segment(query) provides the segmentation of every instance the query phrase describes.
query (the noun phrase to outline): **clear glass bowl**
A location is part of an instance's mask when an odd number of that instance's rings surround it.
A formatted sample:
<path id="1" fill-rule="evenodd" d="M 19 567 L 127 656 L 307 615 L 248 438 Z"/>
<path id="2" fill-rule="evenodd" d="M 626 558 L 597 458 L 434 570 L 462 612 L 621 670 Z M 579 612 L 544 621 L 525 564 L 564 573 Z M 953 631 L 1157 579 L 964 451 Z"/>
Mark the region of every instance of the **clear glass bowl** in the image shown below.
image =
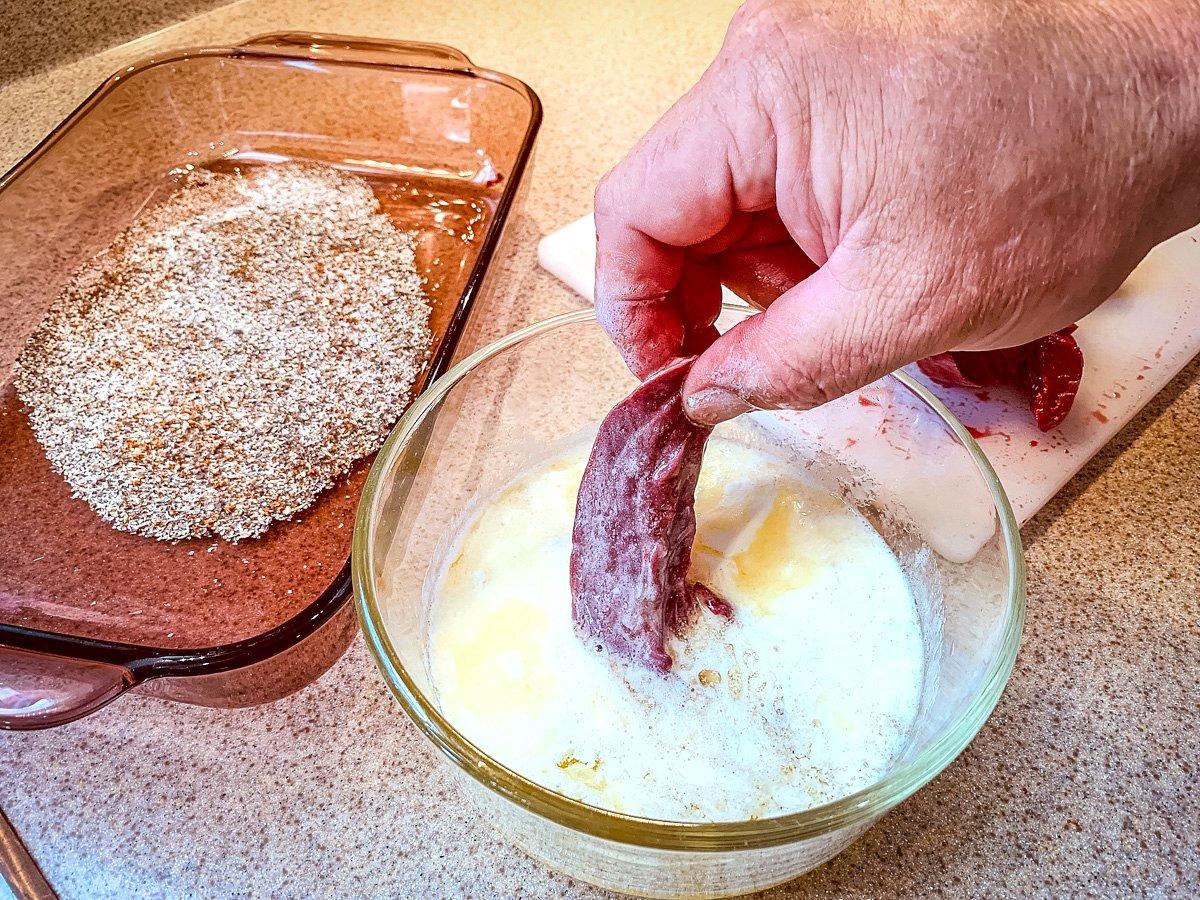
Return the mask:
<path id="1" fill-rule="evenodd" d="M 399 422 L 368 475 L 353 535 L 353 581 L 365 638 L 392 692 L 418 727 L 461 774 L 465 793 L 506 837 L 555 869 L 605 888 L 648 897 L 721 897 L 756 890 L 791 879 L 836 855 L 886 812 L 932 779 L 966 747 L 993 710 L 1013 667 L 1025 611 L 1025 572 L 1017 524 L 997 477 L 976 443 L 939 401 L 901 372 L 847 397 L 809 413 L 757 412 L 721 426 L 716 433 L 785 446 L 797 463 L 864 513 L 900 558 L 917 598 L 926 653 L 926 672 L 918 717 L 906 748 L 883 780 L 835 802 L 777 818 L 704 824 L 649 820 L 601 810 L 543 788 L 499 764 L 467 739 L 443 716 L 427 673 L 425 583 L 437 561 L 438 545 L 465 509 L 594 424 L 635 384 L 588 309 L 560 316 L 521 330 L 466 358 L 431 386 Z M 718 325 L 726 327 L 753 311 L 731 304 Z"/>

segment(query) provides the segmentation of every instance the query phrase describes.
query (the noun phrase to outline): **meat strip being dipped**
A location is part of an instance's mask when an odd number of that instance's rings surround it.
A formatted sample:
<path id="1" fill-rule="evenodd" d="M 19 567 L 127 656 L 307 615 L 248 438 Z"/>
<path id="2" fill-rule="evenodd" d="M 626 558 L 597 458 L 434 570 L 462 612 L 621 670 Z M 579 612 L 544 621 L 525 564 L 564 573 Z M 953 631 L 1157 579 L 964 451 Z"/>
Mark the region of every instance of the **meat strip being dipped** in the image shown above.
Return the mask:
<path id="1" fill-rule="evenodd" d="M 684 413 L 681 389 L 695 357 L 674 362 L 651 376 L 610 412 L 601 425 L 580 486 L 573 532 L 570 570 L 573 618 L 580 636 L 628 661 L 665 673 L 673 662 L 665 646 L 668 634 L 686 625 L 700 603 L 715 614 L 729 618 L 733 608 L 707 588 L 687 581 L 696 526 L 694 499 L 703 453 L 711 428 L 695 424 Z"/>

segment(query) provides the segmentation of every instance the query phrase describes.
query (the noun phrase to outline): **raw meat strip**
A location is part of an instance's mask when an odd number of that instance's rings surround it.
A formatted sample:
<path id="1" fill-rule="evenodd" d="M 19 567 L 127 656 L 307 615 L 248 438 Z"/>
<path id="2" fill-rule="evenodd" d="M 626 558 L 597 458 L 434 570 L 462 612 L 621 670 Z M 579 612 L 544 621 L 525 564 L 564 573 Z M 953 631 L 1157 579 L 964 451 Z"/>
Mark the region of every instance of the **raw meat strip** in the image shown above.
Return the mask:
<path id="1" fill-rule="evenodd" d="M 919 361 L 918 366 L 932 381 L 948 387 L 1009 387 L 1017 389 L 1028 396 L 1031 410 L 1039 428 L 1046 432 L 1062 423 L 1070 411 L 1082 377 L 1083 355 L 1071 333 L 1077 327 L 1073 325 L 1018 347 L 986 351 L 959 351 L 944 353 Z"/>
<path id="2" fill-rule="evenodd" d="M 681 390 L 694 357 L 672 363 L 650 377 L 611 411 L 602 423 L 582 479 L 575 518 L 570 566 L 573 619 L 581 637 L 631 662 L 666 672 L 673 662 L 664 645 L 669 631 L 684 627 L 700 602 L 714 614 L 729 617 L 733 609 L 707 588 L 687 582 L 695 530 L 694 496 L 704 448 L 712 429 L 692 423 L 684 414 Z"/>

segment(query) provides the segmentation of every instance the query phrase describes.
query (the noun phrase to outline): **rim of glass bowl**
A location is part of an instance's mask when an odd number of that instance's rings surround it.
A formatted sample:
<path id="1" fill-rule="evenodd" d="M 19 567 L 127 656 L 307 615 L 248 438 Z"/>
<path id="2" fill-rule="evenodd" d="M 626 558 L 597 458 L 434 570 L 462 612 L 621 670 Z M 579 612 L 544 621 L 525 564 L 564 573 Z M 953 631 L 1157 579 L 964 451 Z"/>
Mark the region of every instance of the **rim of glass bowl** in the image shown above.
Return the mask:
<path id="1" fill-rule="evenodd" d="M 991 660 L 982 687 L 962 715 L 921 753 L 869 787 L 835 801 L 792 814 L 765 819 L 709 823 L 676 822 L 625 815 L 585 804 L 540 786 L 494 760 L 459 733 L 426 698 L 402 666 L 386 634 L 370 573 L 376 569 L 371 536 L 380 499 L 380 487 L 418 424 L 460 380 L 485 361 L 526 340 L 561 327 L 595 320 L 594 309 L 588 308 L 552 317 L 514 332 L 466 357 L 431 385 L 402 416 L 384 444 L 368 476 L 357 513 L 352 548 L 352 574 L 355 599 L 367 645 L 396 700 L 432 743 L 471 777 L 508 800 L 560 825 L 604 839 L 655 849 L 716 852 L 768 847 L 807 839 L 872 820 L 912 795 L 948 766 L 974 738 L 995 707 L 1013 669 L 1025 615 L 1026 572 L 1016 518 L 992 466 L 968 431 L 938 399 L 901 370 L 892 374 L 940 417 L 965 447 L 988 486 L 999 520 L 1009 568 L 1008 622 L 999 653 Z M 725 303 L 726 311 L 747 312 L 749 307 Z"/>

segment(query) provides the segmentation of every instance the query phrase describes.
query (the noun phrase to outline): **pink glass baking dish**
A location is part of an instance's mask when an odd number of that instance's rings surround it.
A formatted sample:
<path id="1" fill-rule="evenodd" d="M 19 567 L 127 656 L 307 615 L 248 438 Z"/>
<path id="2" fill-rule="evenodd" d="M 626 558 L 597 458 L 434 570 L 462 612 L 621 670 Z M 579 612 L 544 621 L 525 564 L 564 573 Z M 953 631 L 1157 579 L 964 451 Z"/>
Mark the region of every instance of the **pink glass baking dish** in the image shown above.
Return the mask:
<path id="1" fill-rule="evenodd" d="M 160 697 L 213 706 L 245 706 L 278 698 L 312 681 L 340 656 L 354 632 L 348 561 L 355 505 L 370 462 L 366 460 L 293 521 L 274 525 L 262 538 L 233 545 L 213 539 L 166 543 L 114 531 L 91 512 L 48 465 L 13 392 L 10 368 L 20 348 L 70 274 L 178 183 L 181 174 L 195 167 L 235 168 L 303 158 L 360 173 L 371 181 L 384 208 L 402 227 L 419 231 L 418 261 L 433 307 L 434 352 L 414 394 L 448 367 L 472 306 L 489 287 L 488 270 L 515 206 L 541 118 L 540 102 L 528 87 L 513 78 L 473 66 L 462 53 L 445 46 L 306 34 L 274 34 L 234 47 L 180 51 L 145 60 L 115 73 L 0 182 L 0 550 L 0 728 L 42 728 L 79 718 L 134 686 Z"/>

